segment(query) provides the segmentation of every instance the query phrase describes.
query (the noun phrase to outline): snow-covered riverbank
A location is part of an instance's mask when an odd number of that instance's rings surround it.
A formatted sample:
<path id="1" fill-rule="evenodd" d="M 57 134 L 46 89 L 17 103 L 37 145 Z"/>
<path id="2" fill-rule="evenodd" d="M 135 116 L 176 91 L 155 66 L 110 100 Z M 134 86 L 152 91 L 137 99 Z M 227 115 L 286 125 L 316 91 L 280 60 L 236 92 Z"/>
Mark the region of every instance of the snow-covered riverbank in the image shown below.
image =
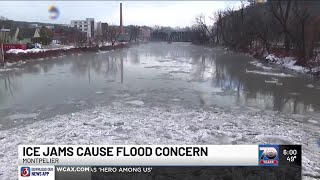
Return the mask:
<path id="1" fill-rule="evenodd" d="M 107 44 L 98 46 L 85 46 L 81 47 L 67 46 L 55 47 L 39 49 L 29 49 L 25 50 L 19 49 L 12 49 L 6 52 L 4 58 L 5 56 L 5 64 L 14 64 L 18 63 L 22 61 L 24 62 L 28 60 L 39 59 L 51 57 L 57 57 L 62 56 L 68 54 L 79 54 L 88 52 L 92 52 L 107 51 L 123 48 L 128 47 L 131 45 L 128 43 L 118 43 L 114 45 Z"/>
<path id="2" fill-rule="evenodd" d="M 24 126 L 2 131 L 0 137 L 0 141 L 2 145 L 0 148 L 0 179 L 16 179 L 17 171 L 17 145 L 20 144 L 254 144 L 267 143 L 290 144 L 302 144 L 303 148 L 303 175 L 304 179 L 311 179 L 320 178 L 320 158 L 319 131 L 319 126 L 306 123 L 301 123 L 295 119 L 300 117 L 275 113 L 260 113 L 253 111 L 244 111 L 237 107 L 232 107 L 231 111 L 219 107 L 206 109 L 198 108 L 188 109 L 177 106 L 168 108 L 156 106 L 154 107 L 148 107 L 142 103 L 124 103 L 116 102 L 109 106 L 98 107 L 72 114 L 63 115 Z"/>
<path id="3" fill-rule="evenodd" d="M 295 57 L 279 57 L 274 54 L 268 54 L 265 58 L 265 60 L 269 63 L 276 64 L 283 68 L 291 70 L 295 72 L 301 73 L 305 73 L 313 75 L 316 75 L 320 73 L 320 67 L 315 65 L 310 65 L 310 67 L 304 67 L 296 64 L 297 60 Z M 319 57 L 320 59 L 319 55 L 314 61 L 313 64 L 319 64 Z"/>
<path id="4" fill-rule="evenodd" d="M 309 61 L 305 66 L 298 65 L 297 62 L 298 62 L 297 57 L 286 55 L 288 56 L 281 55 L 277 55 L 274 53 L 268 53 L 264 50 L 260 49 L 253 49 L 249 51 L 251 52 L 240 52 L 248 56 L 256 58 L 271 64 L 275 64 L 285 69 L 291 70 L 294 72 L 313 75 L 314 76 L 319 76 L 320 74 L 320 55 L 318 54 L 314 59 Z M 222 46 L 225 50 L 229 50 L 230 48 Z M 261 63 L 257 63 L 254 65 L 260 66 Z M 235 52 L 239 52 L 240 51 L 237 51 Z"/>
<path id="5" fill-rule="evenodd" d="M 40 48 L 28 49 L 24 50 L 20 49 L 11 49 L 7 51 L 6 52 L 6 53 L 10 54 L 14 54 L 25 53 L 23 54 L 30 53 L 35 53 L 44 52 L 52 50 L 66 50 L 76 48 L 73 46 L 60 46 L 60 47 L 44 48 Z"/>
<path id="6" fill-rule="evenodd" d="M 304 67 L 297 65 L 296 64 L 297 60 L 293 57 L 286 57 L 280 58 L 282 57 L 277 57 L 277 56 L 273 54 L 270 54 L 264 58 L 270 63 L 274 63 L 283 67 L 287 69 L 293 70 L 293 71 L 301 73 L 307 73 L 312 74 L 319 73 L 320 71 L 320 67 L 309 67 L 311 68 Z M 315 61 L 320 61 L 316 59 Z"/>

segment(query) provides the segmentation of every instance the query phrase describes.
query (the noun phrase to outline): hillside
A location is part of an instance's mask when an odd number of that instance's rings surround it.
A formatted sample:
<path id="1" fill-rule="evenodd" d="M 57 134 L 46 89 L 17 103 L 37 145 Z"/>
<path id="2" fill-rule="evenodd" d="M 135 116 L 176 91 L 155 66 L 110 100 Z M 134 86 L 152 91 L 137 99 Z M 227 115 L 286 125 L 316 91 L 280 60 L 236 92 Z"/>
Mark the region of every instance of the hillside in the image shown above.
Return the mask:
<path id="1" fill-rule="evenodd" d="M 35 22 L 19 21 L 10 20 L 3 18 L 5 17 L 0 16 L 0 28 L 16 29 L 14 28 L 18 27 L 23 28 L 29 27 L 32 24 L 38 24 L 38 26 L 52 26 L 61 25 L 59 24 L 46 23 L 40 22 Z"/>

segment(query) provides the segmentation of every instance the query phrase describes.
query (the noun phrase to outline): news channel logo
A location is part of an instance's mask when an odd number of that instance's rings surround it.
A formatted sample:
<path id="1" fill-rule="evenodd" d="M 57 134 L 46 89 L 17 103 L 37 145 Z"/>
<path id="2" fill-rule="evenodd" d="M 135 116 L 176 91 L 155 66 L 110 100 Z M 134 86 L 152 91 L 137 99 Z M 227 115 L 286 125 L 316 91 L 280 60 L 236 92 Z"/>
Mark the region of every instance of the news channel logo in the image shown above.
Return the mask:
<path id="1" fill-rule="evenodd" d="M 259 166 L 278 166 L 279 164 L 279 155 L 278 157 L 279 146 L 277 145 L 259 145 Z"/>
<path id="2" fill-rule="evenodd" d="M 29 177 L 30 175 L 30 167 L 21 167 L 20 172 L 21 177 Z"/>
<path id="3" fill-rule="evenodd" d="M 49 17 L 50 19 L 54 20 L 58 19 L 59 15 L 60 15 L 60 11 L 59 10 L 56 6 L 52 5 L 48 7 Z"/>

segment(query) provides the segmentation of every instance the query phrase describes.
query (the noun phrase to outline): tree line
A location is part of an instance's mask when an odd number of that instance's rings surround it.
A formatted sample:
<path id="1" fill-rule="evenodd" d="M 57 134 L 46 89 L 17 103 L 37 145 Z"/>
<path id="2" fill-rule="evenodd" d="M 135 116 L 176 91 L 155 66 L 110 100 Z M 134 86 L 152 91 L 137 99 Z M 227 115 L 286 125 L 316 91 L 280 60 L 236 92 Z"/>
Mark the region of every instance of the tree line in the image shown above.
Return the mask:
<path id="1" fill-rule="evenodd" d="M 62 44 L 73 44 L 76 46 L 82 46 L 88 43 L 87 33 L 82 31 L 74 27 L 65 26 L 65 25 L 31 22 L 9 20 L 5 18 L 0 16 L 0 29 L 4 28 L 10 30 L 9 36 L 12 38 L 15 34 L 17 28 L 24 29 L 33 28 L 32 24 L 37 24 L 40 31 L 39 32 L 40 37 L 36 37 L 32 38 L 32 42 L 36 43 L 40 43 L 44 45 L 48 45 L 54 40 L 58 40 Z M 95 42 L 96 43 L 116 41 L 120 34 L 120 27 L 116 25 L 108 25 L 108 23 L 103 23 L 101 26 L 100 32 L 97 32 L 97 29 L 94 30 L 94 37 L 90 38 L 91 43 Z M 147 29 L 150 27 L 142 26 L 131 25 L 127 26 L 124 26 L 125 33 L 127 41 L 136 41 L 141 36 L 142 36 L 141 32 L 141 28 Z M 24 38 L 18 35 L 17 40 L 21 40 Z M 45 26 L 51 26 L 54 27 L 50 29 Z M 0 41 L 2 41 L 1 34 L 0 35 Z"/>
<path id="2" fill-rule="evenodd" d="M 266 53 L 270 54 L 276 52 L 282 53 L 282 55 L 288 55 L 297 57 L 299 65 L 305 65 L 309 62 L 315 59 L 320 40 L 320 2 L 312 1 L 293 1 L 295 0 L 280 1 L 270 0 L 264 3 L 257 3 L 254 1 L 249 1 L 249 5 L 243 3 L 239 9 L 229 8 L 215 12 L 213 17 L 210 16 L 211 24 L 206 22 L 206 17 L 201 15 L 196 18 L 196 24 L 193 25 L 192 30 L 194 32 L 193 37 L 194 42 L 203 44 L 205 43 L 222 44 L 235 50 L 246 52 L 254 52 L 256 56 L 261 56 Z"/>

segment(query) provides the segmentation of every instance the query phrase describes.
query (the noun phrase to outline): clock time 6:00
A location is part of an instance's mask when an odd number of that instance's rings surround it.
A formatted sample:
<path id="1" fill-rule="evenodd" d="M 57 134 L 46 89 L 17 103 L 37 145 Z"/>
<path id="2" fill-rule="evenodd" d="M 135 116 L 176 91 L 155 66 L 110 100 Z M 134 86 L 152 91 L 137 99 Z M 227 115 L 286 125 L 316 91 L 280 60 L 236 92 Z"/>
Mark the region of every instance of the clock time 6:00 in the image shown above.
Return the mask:
<path id="1" fill-rule="evenodd" d="M 288 155 L 297 155 L 297 150 L 283 150 L 283 155 L 287 156 Z"/>

